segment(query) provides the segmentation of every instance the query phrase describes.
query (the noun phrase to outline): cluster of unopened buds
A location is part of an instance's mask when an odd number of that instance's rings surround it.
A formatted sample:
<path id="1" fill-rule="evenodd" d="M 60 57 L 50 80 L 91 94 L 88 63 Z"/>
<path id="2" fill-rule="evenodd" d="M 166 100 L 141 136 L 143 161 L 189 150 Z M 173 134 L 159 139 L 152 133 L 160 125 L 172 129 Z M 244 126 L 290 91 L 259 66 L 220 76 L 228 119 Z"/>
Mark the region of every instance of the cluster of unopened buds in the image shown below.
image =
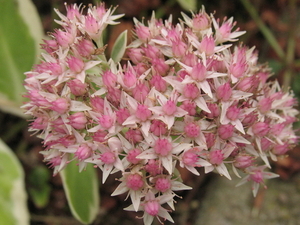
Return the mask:
<path id="1" fill-rule="evenodd" d="M 117 24 L 116 20 L 123 15 L 113 15 L 114 9 L 105 9 L 104 4 L 85 8 L 75 5 L 67 6 L 67 16 L 56 11 L 61 20 L 57 22 L 63 27 L 54 31 L 41 47 L 46 51 L 42 55 L 42 61 L 26 74 L 25 86 L 29 100 L 23 107 L 34 119 L 29 128 L 43 137 L 45 149 L 42 153 L 48 165 L 54 169 L 54 175 L 65 168 L 71 160 L 76 160 L 80 171 L 84 170 L 89 162 L 103 170 L 103 184 L 111 173 L 120 172 L 120 184 L 112 195 L 127 193 L 133 203 L 125 210 L 144 211 L 144 224 L 151 224 L 154 218 L 173 221 L 169 213 L 174 209 L 175 191 L 191 189 L 182 182 L 178 168 L 184 168 L 199 176 L 199 168 L 203 166 L 205 174 L 214 171 L 230 179 L 230 171 L 241 179 L 241 184 L 247 181 L 251 181 L 254 195 L 264 180 L 279 176 L 267 170 L 270 166 L 269 159 L 276 160 L 278 156 L 282 156 L 296 144 L 297 139 L 292 126 L 298 112 L 294 107 L 296 101 L 291 93 L 282 91 L 277 81 L 269 81 L 271 74 L 268 66 L 259 64 L 255 50 L 242 45 L 231 46 L 244 32 L 236 28 L 232 18 L 220 21 L 205 12 L 204 8 L 190 17 L 184 14 L 180 23 L 174 24 L 171 17 L 165 21 L 152 17 L 147 24 L 134 19 L 136 39 L 127 46 L 126 53 L 123 58 L 129 60 L 125 63 L 115 62 L 111 59 L 107 60 L 104 55 L 103 32 L 108 24 Z"/>

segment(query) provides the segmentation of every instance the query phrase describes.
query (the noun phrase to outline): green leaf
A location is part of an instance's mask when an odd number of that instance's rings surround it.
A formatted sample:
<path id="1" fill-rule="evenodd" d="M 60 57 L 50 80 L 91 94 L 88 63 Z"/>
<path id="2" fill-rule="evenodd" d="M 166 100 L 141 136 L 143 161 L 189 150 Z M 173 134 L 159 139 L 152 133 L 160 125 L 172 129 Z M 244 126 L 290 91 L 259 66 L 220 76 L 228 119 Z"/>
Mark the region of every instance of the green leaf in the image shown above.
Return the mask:
<path id="1" fill-rule="evenodd" d="M 28 177 L 29 182 L 29 186 L 28 190 L 31 197 L 31 198 L 36 206 L 40 208 L 44 207 L 48 204 L 50 196 L 51 188 L 49 183 L 50 179 L 50 173 L 49 169 L 44 166 L 37 166 L 39 167 L 35 167 Z"/>
<path id="2" fill-rule="evenodd" d="M 111 57 L 115 63 L 118 63 L 122 58 L 125 52 L 127 44 L 127 30 L 125 30 L 119 35 L 112 49 Z"/>
<path id="3" fill-rule="evenodd" d="M 196 11 L 197 9 L 197 1 L 195 0 L 177 0 L 177 1 L 183 9 L 187 10 L 188 11 Z"/>
<path id="4" fill-rule="evenodd" d="M 76 165 L 76 161 L 72 160 L 64 170 L 60 172 L 61 178 L 62 176 L 63 185 L 70 208 L 73 215 L 76 219 L 85 224 L 91 223 L 95 218 L 97 214 L 99 205 L 98 179 L 95 169 L 90 163 L 86 169 L 80 173 L 78 171 L 78 166 Z"/>
<path id="5" fill-rule="evenodd" d="M 12 0 L 0 0 L 0 50 L 0 109 L 20 116 L 24 116 L 20 107 L 24 101 L 22 95 L 24 91 L 23 81 L 25 77 L 24 72 L 31 70 L 32 66 L 36 62 L 39 49 L 38 42 L 41 41 L 43 35 L 41 23 L 31 0 L 20 0 L 16 1 Z"/>
<path id="6" fill-rule="evenodd" d="M 11 149 L 0 139 L 0 219 L 0 224 L 19 225 L 29 225 L 29 215 L 27 207 L 27 196 L 25 191 L 24 178 L 24 174 L 21 165 L 16 157 L 13 153 Z"/>

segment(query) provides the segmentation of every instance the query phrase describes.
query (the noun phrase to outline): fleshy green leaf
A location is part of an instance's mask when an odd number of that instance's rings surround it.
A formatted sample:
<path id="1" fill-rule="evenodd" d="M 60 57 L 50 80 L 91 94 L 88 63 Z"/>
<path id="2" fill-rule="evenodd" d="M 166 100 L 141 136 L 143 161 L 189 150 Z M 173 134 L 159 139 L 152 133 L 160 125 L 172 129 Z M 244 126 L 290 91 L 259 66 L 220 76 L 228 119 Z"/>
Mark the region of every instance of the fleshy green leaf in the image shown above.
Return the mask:
<path id="1" fill-rule="evenodd" d="M 127 44 L 127 30 L 125 30 L 119 35 L 114 45 L 112 50 L 111 57 L 115 63 L 118 63 L 122 58 L 125 52 Z"/>
<path id="2" fill-rule="evenodd" d="M 183 9 L 190 11 L 190 10 L 195 11 L 197 10 L 197 1 L 195 0 L 177 0 L 177 1 Z"/>
<path id="3" fill-rule="evenodd" d="M 24 116 L 20 108 L 24 100 L 22 96 L 24 90 L 23 81 L 25 77 L 24 72 L 31 70 L 32 66 L 36 62 L 38 53 L 38 40 L 41 41 L 43 33 L 41 23 L 31 0 L 20 0 L 16 1 L 12 0 L 0 0 L 0 50 L 0 109 L 20 116 Z"/>
<path id="4" fill-rule="evenodd" d="M 78 171 L 78 167 L 75 161 L 71 161 L 68 165 L 60 174 L 62 178 L 64 188 L 72 214 L 76 219 L 85 224 L 91 223 L 95 218 L 97 214 L 99 205 L 98 179 L 95 170 L 91 164 L 88 165 L 86 169 L 80 173 Z"/>
<path id="5" fill-rule="evenodd" d="M 24 174 L 21 165 L 16 157 L 13 153 L 11 149 L 0 139 L 0 219 L 0 224 L 19 225 L 29 225 L 29 215 L 27 207 L 27 196 L 25 191 L 24 178 Z"/>

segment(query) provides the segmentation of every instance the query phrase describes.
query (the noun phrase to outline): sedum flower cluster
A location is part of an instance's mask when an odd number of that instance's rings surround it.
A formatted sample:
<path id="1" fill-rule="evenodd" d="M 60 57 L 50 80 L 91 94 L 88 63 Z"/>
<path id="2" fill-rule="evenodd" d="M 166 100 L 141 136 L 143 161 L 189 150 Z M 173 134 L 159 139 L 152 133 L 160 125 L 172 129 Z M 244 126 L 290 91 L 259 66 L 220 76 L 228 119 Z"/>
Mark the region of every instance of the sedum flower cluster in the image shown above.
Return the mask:
<path id="1" fill-rule="evenodd" d="M 41 152 L 49 166 L 54 169 L 54 174 L 58 173 L 72 160 L 77 161 L 81 172 L 89 162 L 100 168 L 103 173 L 103 184 L 109 175 L 120 171 L 120 184 L 112 195 L 127 193 L 133 203 L 125 210 L 144 211 L 144 224 L 151 224 L 155 217 L 173 222 L 169 212 L 174 210 L 175 191 L 191 189 L 182 182 L 178 168 L 184 168 L 196 175 L 200 175 L 198 168 L 203 167 L 205 174 L 214 171 L 230 179 L 231 170 L 238 177 L 244 176 L 240 182 L 252 181 L 254 196 L 265 179 L 277 177 L 275 173 L 267 172 L 271 161 L 284 154 L 296 144 L 297 138 L 292 127 L 298 113 L 293 107 L 297 102 L 291 93 L 282 91 L 277 81 L 270 81 L 270 69 L 265 65 L 260 65 L 254 48 L 249 48 L 241 44 L 233 45 L 244 32 L 236 29 L 232 18 L 220 21 L 205 12 L 204 8 L 190 17 L 184 14 L 180 23 L 174 24 L 171 17 L 165 21 L 157 19 L 153 16 L 147 24 L 134 19 L 135 27 L 134 31 L 136 38 L 127 48 L 126 62 L 122 64 L 106 59 L 104 53 L 103 32 L 108 24 L 116 24 L 115 20 L 123 15 L 112 15 L 114 8 L 107 9 L 102 4 L 97 6 L 89 6 L 84 15 L 82 7 L 75 5 L 67 6 L 67 16 L 56 11 L 61 20 L 56 22 L 62 27 L 54 31 L 41 47 L 46 51 L 41 56 L 41 62 L 26 74 L 25 86 L 29 100 L 23 107 L 34 119 L 30 125 L 30 130 L 37 133 L 44 141 L 45 150 Z"/>

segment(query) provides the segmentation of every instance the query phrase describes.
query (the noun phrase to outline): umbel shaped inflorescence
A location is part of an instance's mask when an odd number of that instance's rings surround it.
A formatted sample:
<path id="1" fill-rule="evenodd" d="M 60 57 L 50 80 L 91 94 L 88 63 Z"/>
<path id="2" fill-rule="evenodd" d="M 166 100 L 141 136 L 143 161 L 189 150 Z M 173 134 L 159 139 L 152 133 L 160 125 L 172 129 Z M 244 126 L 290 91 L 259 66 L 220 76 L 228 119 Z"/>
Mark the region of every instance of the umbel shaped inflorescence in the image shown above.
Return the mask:
<path id="1" fill-rule="evenodd" d="M 226 19 L 222 22 L 207 14 L 203 8 L 191 18 L 184 14 L 181 23 L 173 24 L 172 17 L 163 22 L 153 15 L 147 25 L 134 19 L 136 39 L 127 47 L 127 56 L 130 60 L 123 65 L 105 58 L 102 40 L 102 32 L 108 24 L 115 24 L 120 15 L 113 16 L 113 9 L 106 10 L 102 4 L 95 7 L 89 6 L 85 15 L 79 5 L 67 6 L 67 16 L 56 11 L 61 20 L 56 22 L 63 28 L 54 31 L 41 47 L 45 50 L 40 64 L 36 65 L 32 71 L 26 73 L 25 85 L 29 101 L 22 107 L 34 118 L 29 130 L 36 132 L 44 141 L 45 150 L 41 152 L 49 166 L 54 168 L 54 174 L 58 173 L 72 160 L 77 161 L 81 172 L 89 162 L 99 167 L 103 173 L 103 184 L 110 174 L 121 171 L 120 184 L 112 195 L 127 193 L 133 203 L 126 210 L 144 211 L 144 224 L 151 224 L 154 217 L 161 218 L 173 221 L 169 213 L 174 207 L 175 192 L 179 190 L 192 189 L 182 183 L 177 167 L 185 168 L 194 174 L 199 175 L 198 167 L 204 167 L 205 174 L 214 171 L 230 179 L 229 168 L 240 178 L 239 171 L 246 175 L 240 182 L 252 181 L 254 196 L 265 179 L 276 177 L 278 175 L 264 170 L 270 167 L 269 159 L 275 160 L 279 156 L 283 155 L 296 144 L 297 138 L 292 127 L 298 111 L 292 107 L 297 103 L 292 94 L 283 92 L 277 81 L 269 81 L 270 71 L 267 66 L 258 64 L 254 48 L 249 49 L 241 44 L 232 46 L 244 32 L 234 28 L 235 24 L 232 18 Z"/>

